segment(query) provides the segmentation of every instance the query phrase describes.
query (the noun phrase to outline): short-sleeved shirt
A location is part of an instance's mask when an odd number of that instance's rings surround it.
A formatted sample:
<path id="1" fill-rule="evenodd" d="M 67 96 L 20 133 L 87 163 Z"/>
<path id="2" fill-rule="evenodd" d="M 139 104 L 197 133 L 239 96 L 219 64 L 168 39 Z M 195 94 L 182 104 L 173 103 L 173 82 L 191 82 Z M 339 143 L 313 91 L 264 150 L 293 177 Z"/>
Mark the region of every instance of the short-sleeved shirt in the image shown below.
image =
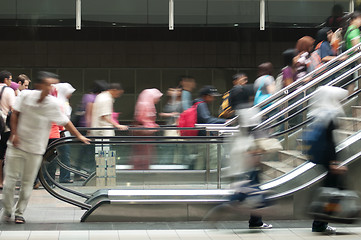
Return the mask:
<path id="1" fill-rule="evenodd" d="M 82 98 L 81 106 L 82 110 L 86 111 L 87 105 L 90 103 L 94 103 L 95 99 L 97 95 L 93 93 L 88 93 L 90 94 L 84 94 Z M 80 118 L 79 125 L 81 127 L 87 127 L 87 125 L 85 115 L 87 114 L 85 114 Z"/>
<path id="2" fill-rule="evenodd" d="M 0 93 L 4 87 L 4 89 L 3 94 L 2 94 L 0 102 L 0 108 L 2 112 L 2 116 L 5 117 L 7 116 L 8 112 L 13 105 L 14 105 L 15 99 L 16 98 L 14 90 L 6 85 L 5 83 L 1 83 L 0 86 Z M 7 132 L 11 130 L 7 127 L 6 126 L 5 132 Z"/>
<path id="3" fill-rule="evenodd" d="M 37 90 L 29 90 L 23 92 L 18 98 L 17 96 L 13 109 L 20 112 L 17 127 L 17 133 L 20 142 L 18 148 L 26 152 L 34 154 L 44 154 L 47 146 L 52 122 L 54 122 L 59 125 L 65 125 L 70 121 L 61 110 L 59 101 L 54 97 L 49 95 L 40 103 L 37 101 L 40 99 L 41 91 Z M 8 141 L 8 145 L 12 146 L 12 142 Z"/>
<path id="4" fill-rule="evenodd" d="M 104 91 L 96 96 L 93 106 L 92 115 L 91 127 L 96 128 L 113 128 L 113 125 L 102 118 L 103 116 L 107 116 L 111 117 L 113 112 L 113 106 L 114 100 L 112 96 L 109 92 L 110 91 Z M 115 134 L 114 130 L 92 130 L 91 133 L 92 136 L 114 136 Z"/>
<path id="5" fill-rule="evenodd" d="M 256 93 L 258 89 L 261 85 L 263 82 L 263 86 L 261 88 L 262 94 L 268 94 L 268 92 L 267 87 L 275 83 L 273 82 L 275 81 L 273 77 L 269 75 L 263 75 L 256 79 L 255 83 L 254 84 L 254 92 Z"/>
<path id="6" fill-rule="evenodd" d="M 327 41 L 323 41 L 320 47 L 320 58 L 323 59 L 324 57 L 331 56 L 335 56 L 335 54 L 329 42 Z"/>
<path id="7" fill-rule="evenodd" d="M 346 48 L 349 49 L 353 47 L 352 42 L 353 40 L 360 39 L 360 30 L 356 27 L 352 25 L 350 26 L 349 26 L 345 34 L 346 38 Z"/>
<path id="8" fill-rule="evenodd" d="M 285 79 L 289 79 L 290 77 L 294 82 L 296 79 L 296 74 L 294 70 L 293 72 L 293 68 L 290 66 L 288 66 L 282 69 L 283 83 Z"/>

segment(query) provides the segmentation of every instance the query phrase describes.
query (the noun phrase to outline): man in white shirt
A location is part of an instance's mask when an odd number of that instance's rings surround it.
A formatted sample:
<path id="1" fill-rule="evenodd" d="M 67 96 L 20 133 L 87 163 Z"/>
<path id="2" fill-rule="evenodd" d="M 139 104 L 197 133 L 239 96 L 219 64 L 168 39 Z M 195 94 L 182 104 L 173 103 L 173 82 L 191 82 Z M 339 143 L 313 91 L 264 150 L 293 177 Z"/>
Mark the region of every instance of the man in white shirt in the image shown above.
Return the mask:
<path id="1" fill-rule="evenodd" d="M 121 130 L 126 130 L 129 128 L 125 125 L 121 125 L 112 118 L 113 109 L 113 105 L 115 98 L 119 98 L 123 93 L 124 91 L 119 83 L 112 83 L 107 91 L 101 92 L 103 93 L 98 94 L 93 105 L 91 127 L 94 128 L 111 128 L 115 127 Z M 92 136 L 114 136 L 115 134 L 114 130 L 92 130 L 90 134 Z"/>
<path id="2" fill-rule="evenodd" d="M 58 75 L 47 72 L 39 72 L 36 84 L 36 90 L 28 91 L 23 92 L 16 100 L 13 109 L 11 120 L 12 131 L 8 143 L 8 148 L 6 154 L 5 176 L 3 194 L 3 208 L 4 206 L 3 219 L 10 222 L 13 207 L 15 186 L 17 180 L 21 178 L 21 188 L 18 201 L 15 207 L 15 223 L 25 223 L 23 216 L 25 210 L 32 191 L 34 181 L 40 167 L 43 155 L 46 150 L 52 121 L 64 126 L 66 129 L 84 143 L 89 144 L 89 139 L 80 134 L 69 120 L 60 109 L 60 105 L 55 97 L 49 95 L 51 88 L 51 84 L 58 82 Z"/>
<path id="3" fill-rule="evenodd" d="M 14 90 L 10 87 L 12 80 L 12 74 L 5 70 L 0 72 L 0 93 L 2 92 L 1 96 L 0 105 L 1 113 L 4 120 L 5 122 L 9 110 L 12 110 L 12 107 L 15 101 L 15 94 Z M 3 186 L 3 165 L 5 157 L 6 150 L 7 148 L 7 144 L 6 144 L 10 136 L 10 129 L 7 127 L 5 127 L 5 131 L 1 134 L 0 145 L 0 188 L 4 187 Z"/>

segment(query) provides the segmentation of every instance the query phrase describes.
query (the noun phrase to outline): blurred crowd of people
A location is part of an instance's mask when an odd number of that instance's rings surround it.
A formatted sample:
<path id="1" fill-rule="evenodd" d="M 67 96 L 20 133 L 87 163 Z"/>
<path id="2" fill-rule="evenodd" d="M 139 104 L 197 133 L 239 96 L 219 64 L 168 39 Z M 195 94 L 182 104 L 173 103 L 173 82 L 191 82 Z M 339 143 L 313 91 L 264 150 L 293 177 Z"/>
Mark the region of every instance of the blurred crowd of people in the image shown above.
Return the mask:
<path id="1" fill-rule="evenodd" d="M 284 66 L 280 71 L 278 83 L 274 77 L 274 68 L 271 62 L 265 62 L 258 66 L 257 77 L 252 84 L 248 84 L 248 76 L 244 73 L 237 73 L 231 79 L 233 87 L 223 95 L 218 118 L 212 115 L 209 107 L 217 96 L 222 96 L 214 86 L 207 85 L 200 88 L 197 98 L 193 99 L 193 92 L 196 88 L 196 80 L 190 76 L 181 76 L 177 86 L 170 87 L 165 94 L 167 98 L 166 104 L 158 115 L 164 119 L 167 126 L 177 126 L 180 115 L 190 108 L 194 108 L 196 113 L 195 123 L 200 124 L 226 123 L 229 119 L 234 117 L 237 110 L 251 107 L 269 97 L 277 91 L 304 77 L 308 73 L 334 58 L 342 52 L 360 43 L 361 13 L 355 12 L 348 16 L 348 20 L 339 14 L 335 8 L 335 14 L 326 20 L 326 26 L 319 30 L 316 37 L 306 36 L 299 39 L 293 49 L 288 49 L 283 52 Z M 46 84 L 47 93 L 44 86 L 41 90 L 43 95 L 30 106 L 39 114 L 38 118 L 31 116 L 28 121 L 35 121 L 39 118 L 46 118 L 47 123 L 51 123 L 48 130 L 47 145 L 61 137 L 65 126 L 83 142 L 88 143 L 87 139 L 73 128 L 68 122 L 71 117 L 76 127 L 86 127 L 97 128 L 90 131 L 81 133 L 91 136 L 115 136 L 114 128 L 124 131 L 128 130 L 128 126 L 119 124 L 118 117 L 113 108 L 114 101 L 122 95 L 124 91 L 120 83 L 109 83 L 100 80 L 94 82 L 94 87 L 92 91 L 83 95 L 81 102 L 73 112 L 68 100 L 75 90 L 69 83 L 58 83 L 59 76 L 49 73 L 39 78 L 41 87 Z M 11 73 L 7 71 L 0 71 L 0 102 L 2 117 L 6 119 L 10 111 L 17 118 L 28 113 L 22 107 L 25 96 L 31 95 L 28 89 L 31 82 L 30 78 L 24 74 L 18 75 L 14 81 Z M 156 105 L 164 94 L 156 88 L 142 90 L 135 105 L 133 126 L 144 130 L 134 130 L 132 134 L 138 136 L 153 136 L 158 130 Z M 3 166 L 5 166 L 5 185 L 8 184 L 8 197 L 4 204 L 6 209 L 5 217 L 10 218 L 12 213 L 9 209 L 12 204 L 11 196 L 13 196 L 14 179 L 25 172 L 13 174 L 14 166 L 7 167 L 10 156 L 6 153 L 8 144 L 12 151 L 18 147 L 17 136 L 19 129 L 23 130 L 26 138 L 35 129 L 21 128 L 16 125 L 7 126 L 1 135 L 0 146 L 0 188 L 3 188 Z M 137 145 L 133 145 L 133 156 L 131 162 L 135 169 L 149 169 L 151 158 L 154 154 L 154 146 L 150 144 Z M 16 220 L 20 223 L 26 222 L 22 217 L 29 194 L 29 180 L 33 187 L 38 188 L 39 184 L 35 177 L 40 165 L 40 161 L 23 184 L 27 187 L 25 200 L 17 207 Z M 57 100 L 52 102 L 52 106 L 58 105 L 59 112 L 47 112 L 44 117 L 42 111 L 38 109 L 43 99 L 48 99 L 48 95 Z M 94 159 L 95 150 L 86 149 L 76 162 L 78 169 L 82 169 L 87 164 L 81 162 L 90 159 Z M 64 183 L 73 183 L 69 170 L 60 168 L 59 182 Z M 250 227 L 270 228 L 271 226 L 263 223 L 259 216 L 251 216 Z M 65 165 L 70 165 L 69 150 L 65 145 L 58 159 Z M 51 178 L 55 179 L 57 163 L 52 161 L 47 167 Z M 164 136 L 180 136 L 180 132 L 176 130 L 166 130 Z M 204 160 L 199 160 L 190 164 L 195 168 L 203 169 Z M 30 151 L 37 156 L 46 150 L 42 145 L 39 149 Z M 323 230 L 327 228 L 327 224 L 323 223 L 319 227 L 316 222 L 316 228 Z M 198 131 L 197 136 L 206 136 L 206 131 Z M 169 153 L 174 154 L 175 149 L 169 148 Z M 88 171 L 94 171 L 94 166 L 90 166 Z M 172 157 L 171 163 L 177 160 Z M 50 116 L 46 114 L 54 114 L 54 118 Z M 29 151 L 26 147 L 22 151 Z M 49 179 L 49 184 L 53 184 Z"/>

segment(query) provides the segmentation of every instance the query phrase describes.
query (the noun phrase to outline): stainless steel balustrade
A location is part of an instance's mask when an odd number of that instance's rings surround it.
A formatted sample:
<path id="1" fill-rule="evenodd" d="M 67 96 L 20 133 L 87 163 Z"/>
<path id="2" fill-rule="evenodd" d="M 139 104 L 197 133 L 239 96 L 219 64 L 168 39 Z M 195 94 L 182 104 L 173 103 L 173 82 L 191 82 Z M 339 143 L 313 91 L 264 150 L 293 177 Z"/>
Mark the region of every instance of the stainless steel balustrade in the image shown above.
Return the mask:
<path id="1" fill-rule="evenodd" d="M 294 82 L 282 89 L 275 93 L 271 96 L 260 103 L 254 106 L 254 107 L 259 108 L 266 105 L 279 97 L 283 95 L 288 95 L 284 93 L 291 89 L 296 87 L 299 85 L 303 85 L 305 80 L 311 77 L 311 78 L 316 74 L 323 70 L 325 70 L 333 64 L 340 61 L 343 58 L 356 50 L 359 51 L 361 47 L 361 43 L 359 43 L 345 52 L 335 57 L 335 58 L 309 73 L 303 77 Z M 324 77 L 322 80 L 326 79 L 328 77 Z"/>
<path id="2" fill-rule="evenodd" d="M 323 80 L 322 76 L 308 83 L 304 86 L 282 99 L 278 101 L 262 111 L 255 115 L 254 118 L 258 118 L 281 106 L 294 97 L 301 93 L 306 91 L 317 84 Z M 303 103 L 309 100 L 315 93 L 314 91 L 308 95 L 306 95 L 301 99 L 290 105 L 284 109 L 273 115 L 255 127 L 254 129 L 258 129 L 263 127 L 267 125 L 276 119 L 292 110 Z M 361 69 L 361 63 L 353 68 L 344 73 L 340 76 L 326 84 L 323 86 L 331 86 L 336 84 L 340 82 L 355 72 Z M 356 55 L 357 59 L 361 58 L 361 52 Z M 339 70 L 343 68 L 339 67 L 338 66 L 336 70 Z M 327 76 L 333 75 L 328 73 Z M 333 71 L 334 74 L 337 71 Z"/>

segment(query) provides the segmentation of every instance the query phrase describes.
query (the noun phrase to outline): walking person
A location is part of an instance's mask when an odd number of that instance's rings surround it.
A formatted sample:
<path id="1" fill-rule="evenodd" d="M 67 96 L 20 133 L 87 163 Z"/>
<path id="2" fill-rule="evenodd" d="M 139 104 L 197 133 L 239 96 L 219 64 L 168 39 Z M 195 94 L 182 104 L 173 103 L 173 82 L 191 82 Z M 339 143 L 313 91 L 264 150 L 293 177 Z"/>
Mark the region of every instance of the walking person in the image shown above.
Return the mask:
<path id="1" fill-rule="evenodd" d="M 323 166 L 328 172 L 323 185 L 325 187 L 344 189 L 345 187 L 342 179 L 342 175 L 346 169 L 338 166 L 336 151 L 336 145 L 333 133 L 339 126 L 338 118 L 344 116 L 345 114 L 340 101 L 348 96 L 348 91 L 339 87 L 327 86 L 322 86 L 317 89 L 312 101 L 309 115 L 314 118 L 313 123 L 313 131 L 321 131 L 325 134 L 319 135 L 325 137 L 317 141 L 313 153 L 310 157 L 310 161 Z M 336 228 L 329 226 L 327 222 L 319 220 L 314 220 L 312 227 L 312 232 L 336 233 Z"/>
<path id="2" fill-rule="evenodd" d="M 8 112 L 12 110 L 12 107 L 15 101 L 15 94 L 14 89 L 10 88 L 12 81 L 12 74 L 5 70 L 0 72 L 0 107 L 2 116 L 5 121 L 8 114 Z M 7 149 L 7 142 L 10 136 L 10 128 L 6 125 L 3 133 L 1 133 L 0 146 L 0 189 L 2 189 L 3 185 L 3 169 L 5 162 L 4 163 L 5 158 L 5 154 Z"/>
<path id="3" fill-rule="evenodd" d="M 11 118 L 11 126 L 12 130 L 8 143 L 9 148 L 6 154 L 7 163 L 5 166 L 5 175 L 3 195 L 3 220 L 10 221 L 13 213 L 15 186 L 18 179 L 20 179 L 21 185 L 19 197 L 15 207 L 15 223 L 21 224 L 25 222 L 23 215 L 30 197 L 34 181 L 40 167 L 43 155 L 46 149 L 52 121 L 64 126 L 83 143 L 89 144 L 89 139 L 80 134 L 62 111 L 56 98 L 49 95 L 51 88 L 51 84 L 58 82 L 58 75 L 48 72 L 39 72 L 36 81 L 36 90 L 28 91 L 23 92 L 16 100 Z"/>
<path id="4" fill-rule="evenodd" d="M 156 88 L 152 88 L 143 90 L 138 97 L 135 109 L 134 117 L 137 125 L 143 128 L 154 128 L 159 127 L 156 121 L 157 114 L 155 106 L 160 100 L 160 99 L 163 94 Z M 132 158 L 134 169 L 141 170 L 149 169 L 149 166 L 151 162 L 151 159 L 154 154 L 154 147 L 150 144 L 135 144 L 133 147 L 134 156 Z M 150 136 L 154 134 L 157 130 L 142 130 L 135 135 L 144 136 Z"/>

